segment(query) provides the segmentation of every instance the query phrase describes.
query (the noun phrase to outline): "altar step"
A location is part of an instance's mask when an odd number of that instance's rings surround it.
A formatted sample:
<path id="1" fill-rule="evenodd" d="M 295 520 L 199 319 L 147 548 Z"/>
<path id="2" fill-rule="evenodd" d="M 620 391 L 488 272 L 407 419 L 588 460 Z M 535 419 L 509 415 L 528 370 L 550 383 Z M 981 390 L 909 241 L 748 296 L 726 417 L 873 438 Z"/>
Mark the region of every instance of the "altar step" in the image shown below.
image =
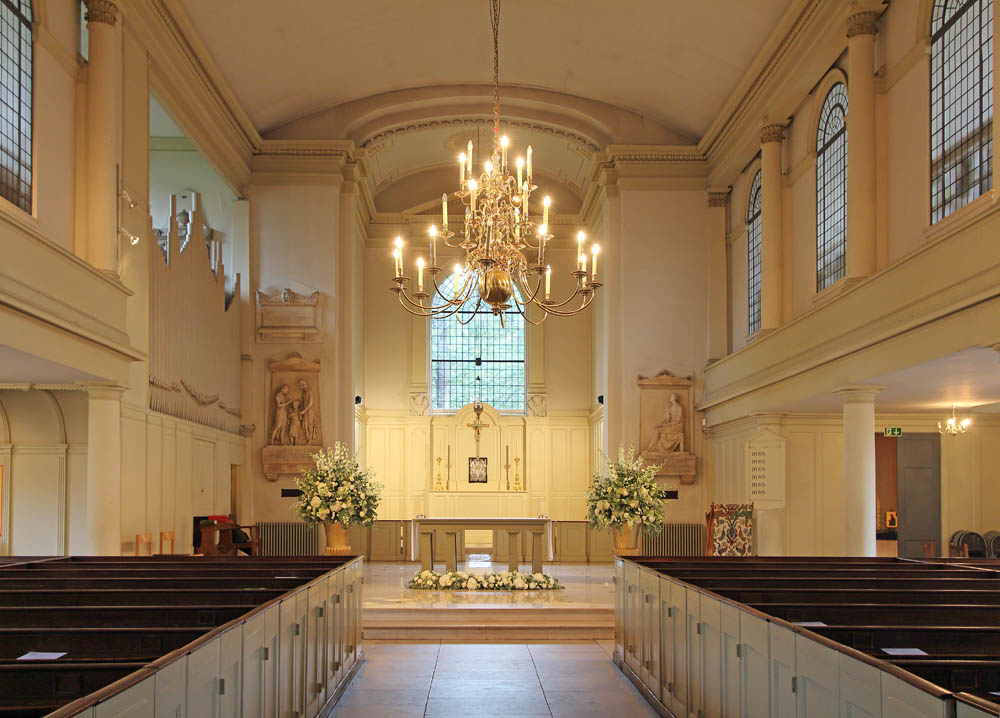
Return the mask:
<path id="1" fill-rule="evenodd" d="M 610 639 L 614 637 L 614 609 L 564 607 L 538 608 L 459 607 L 411 608 L 379 608 L 365 608 L 363 616 L 363 638 L 374 640 L 575 640 Z"/>

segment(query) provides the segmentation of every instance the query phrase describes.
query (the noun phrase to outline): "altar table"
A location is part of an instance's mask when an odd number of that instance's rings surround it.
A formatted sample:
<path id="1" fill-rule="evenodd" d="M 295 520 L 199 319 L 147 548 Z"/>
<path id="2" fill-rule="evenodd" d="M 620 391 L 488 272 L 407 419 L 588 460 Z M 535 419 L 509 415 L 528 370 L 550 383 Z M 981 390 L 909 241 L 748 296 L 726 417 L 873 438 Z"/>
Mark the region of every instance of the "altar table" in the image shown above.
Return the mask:
<path id="1" fill-rule="evenodd" d="M 548 518 L 414 518 L 412 522 L 413 540 L 410 544 L 418 547 L 423 571 L 432 569 L 435 552 L 435 531 L 443 533 L 445 545 L 446 570 L 453 572 L 457 569 L 457 536 L 460 531 L 471 530 L 490 530 L 507 533 L 509 570 L 517 571 L 521 553 L 520 546 L 520 537 L 522 530 L 528 530 L 532 537 L 532 573 L 541 573 L 544 560 L 552 558 L 552 521 Z"/>

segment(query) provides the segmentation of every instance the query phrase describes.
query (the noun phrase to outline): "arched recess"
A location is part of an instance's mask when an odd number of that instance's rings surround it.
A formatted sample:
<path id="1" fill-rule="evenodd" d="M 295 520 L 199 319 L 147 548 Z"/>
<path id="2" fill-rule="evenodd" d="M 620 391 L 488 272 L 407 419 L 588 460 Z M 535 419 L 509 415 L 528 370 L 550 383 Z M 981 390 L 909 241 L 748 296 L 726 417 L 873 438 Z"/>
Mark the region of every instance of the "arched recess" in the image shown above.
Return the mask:
<path id="1" fill-rule="evenodd" d="M 0 553 L 19 555 L 56 555 L 67 553 L 67 510 L 66 479 L 67 459 L 66 425 L 61 407 L 51 392 L 38 390 L 0 390 L 0 400 L 8 435 L 8 443 L 0 446 L 0 463 L 4 463 L 4 502 L 0 540 Z"/>
<path id="2" fill-rule="evenodd" d="M 86 547 L 86 503 L 88 448 L 88 397 L 86 392 L 74 390 L 50 392 L 62 411 L 67 448 L 66 456 L 66 552 L 72 555 L 82 553 Z"/>

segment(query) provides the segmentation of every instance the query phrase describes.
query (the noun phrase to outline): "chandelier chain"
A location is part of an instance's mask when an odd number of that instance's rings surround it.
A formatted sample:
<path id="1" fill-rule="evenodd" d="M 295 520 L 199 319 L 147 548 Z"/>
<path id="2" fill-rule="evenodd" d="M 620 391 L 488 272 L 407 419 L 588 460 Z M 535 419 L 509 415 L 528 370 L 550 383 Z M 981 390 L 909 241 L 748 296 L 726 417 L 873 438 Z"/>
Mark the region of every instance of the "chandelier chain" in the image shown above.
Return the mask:
<path id="1" fill-rule="evenodd" d="M 494 101 L 493 105 L 494 117 L 494 142 L 499 141 L 499 124 L 500 110 L 499 87 L 499 44 L 498 39 L 499 33 L 500 11 L 500 0 L 490 0 L 491 21 L 493 36 L 493 46 L 494 50 L 493 63 L 493 67 Z"/>

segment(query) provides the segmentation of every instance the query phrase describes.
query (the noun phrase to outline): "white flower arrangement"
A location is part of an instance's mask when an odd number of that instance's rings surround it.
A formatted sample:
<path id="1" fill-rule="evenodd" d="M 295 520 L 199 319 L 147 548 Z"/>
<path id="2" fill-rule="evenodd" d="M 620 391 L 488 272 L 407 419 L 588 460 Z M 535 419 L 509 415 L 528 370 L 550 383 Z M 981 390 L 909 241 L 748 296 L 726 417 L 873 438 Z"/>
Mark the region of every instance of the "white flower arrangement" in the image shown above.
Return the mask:
<path id="1" fill-rule="evenodd" d="M 655 478 L 660 467 L 644 463 L 645 454 L 636 455 L 635 447 L 631 446 L 627 454 L 623 447 L 619 448 L 617 461 L 612 462 L 607 456 L 602 454 L 606 465 L 607 475 L 595 474 L 587 493 L 588 520 L 593 528 L 602 529 L 612 526 L 632 526 L 639 521 L 647 534 L 654 535 L 660 531 L 663 523 L 663 504 L 666 499 L 666 489 L 658 485 Z"/>
<path id="2" fill-rule="evenodd" d="M 555 577 L 542 573 L 524 574 L 516 571 L 512 572 L 508 571 L 484 574 L 474 574 L 461 571 L 441 573 L 430 570 L 417 571 L 407 588 L 427 590 L 486 591 L 537 590 L 556 590 L 564 588 Z"/>
<path id="3" fill-rule="evenodd" d="M 296 513 L 307 522 L 336 522 L 345 527 L 353 525 L 370 525 L 374 523 L 381 498 L 382 485 L 372 480 L 375 474 L 372 469 L 361 469 L 355 456 L 351 455 L 344 443 L 337 442 L 333 449 L 328 448 L 312 455 L 314 466 L 303 471 L 296 481 L 297 486 L 302 492 L 295 506 Z"/>

